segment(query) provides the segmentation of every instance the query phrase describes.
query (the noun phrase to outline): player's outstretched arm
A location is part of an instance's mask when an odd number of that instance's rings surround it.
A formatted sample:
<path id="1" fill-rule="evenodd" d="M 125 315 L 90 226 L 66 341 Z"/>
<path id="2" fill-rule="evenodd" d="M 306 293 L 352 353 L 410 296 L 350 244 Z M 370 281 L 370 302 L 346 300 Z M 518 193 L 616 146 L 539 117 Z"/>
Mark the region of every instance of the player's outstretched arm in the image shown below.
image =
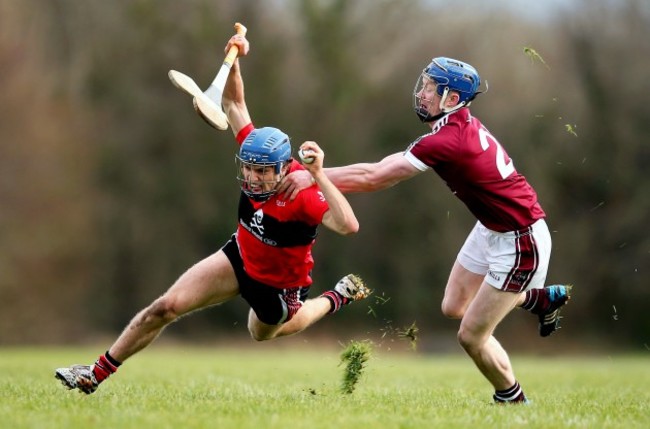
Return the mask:
<path id="1" fill-rule="evenodd" d="M 411 178 L 421 172 L 403 157 L 403 153 L 399 152 L 388 156 L 376 163 L 359 163 L 345 166 L 329 168 L 325 170 L 328 177 L 341 192 L 346 193 L 372 192 L 389 188 L 404 180 Z"/>
<path id="2" fill-rule="evenodd" d="M 359 228 L 359 224 L 352 208 L 345 197 L 334 185 L 328 178 L 324 171 L 323 166 L 324 153 L 318 145 L 314 142 L 309 141 L 304 143 L 300 146 L 300 150 L 306 157 L 303 161 L 303 165 L 316 182 L 324 196 L 329 206 L 329 210 L 324 214 L 322 223 L 328 228 L 342 235 L 352 234 L 357 232 Z"/>
<path id="3" fill-rule="evenodd" d="M 249 41 L 242 35 L 235 35 L 230 38 L 225 48 L 226 53 L 233 46 L 238 46 L 238 56 L 233 63 L 225 86 L 222 98 L 222 106 L 227 117 L 232 130 L 236 137 L 241 129 L 252 122 L 245 100 L 244 85 L 239 62 L 239 57 L 247 55 L 250 49 Z"/>
<path id="4" fill-rule="evenodd" d="M 371 192 L 385 189 L 391 187 L 420 173 L 420 171 L 404 158 L 403 153 L 399 152 L 388 156 L 376 163 L 358 163 L 345 166 L 328 168 L 324 169 L 327 176 L 334 185 L 343 193 L 350 193 Z M 296 171 L 286 176 L 280 185 L 278 192 L 282 193 L 287 198 L 294 199 L 301 190 L 311 185 L 311 177 L 304 172 Z"/>

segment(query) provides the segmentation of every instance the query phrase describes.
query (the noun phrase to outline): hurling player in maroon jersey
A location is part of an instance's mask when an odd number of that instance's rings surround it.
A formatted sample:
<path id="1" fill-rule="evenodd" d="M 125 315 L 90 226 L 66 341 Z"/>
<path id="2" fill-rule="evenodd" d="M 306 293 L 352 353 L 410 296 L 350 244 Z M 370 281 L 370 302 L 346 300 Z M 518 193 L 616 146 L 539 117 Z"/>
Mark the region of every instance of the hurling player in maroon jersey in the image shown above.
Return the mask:
<path id="1" fill-rule="evenodd" d="M 405 151 L 393 154 L 376 163 L 362 163 L 326 169 L 327 176 L 343 193 L 375 191 L 385 189 L 428 170 L 434 170 L 477 219 L 451 270 L 442 304 L 442 311 L 447 317 L 461 319 L 457 340 L 495 389 L 494 400 L 499 403 L 526 402 L 526 397 L 513 372 L 508 355 L 492 334 L 497 326 L 510 311 L 518 305 L 538 315 L 540 336 L 548 336 L 558 328 L 559 310 L 569 299 L 569 286 L 559 285 L 544 287 L 551 250 L 551 238 L 536 193 L 496 139 L 469 110 L 468 106 L 479 92 L 480 76 L 470 64 L 439 56 L 429 63 L 418 78 L 414 91 L 414 108 L 419 118 L 430 127 L 430 132 L 413 141 Z M 307 174 L 294 173 L 284 180 L 279 191 L 294 197 L 310 182 Z"/>
<path id="2" fill-rule="evenodd" d="M 223 106 L 240 148 L 236 157 L 237 175 L 241 185 L 237 231 L 221 249 L 189 268 L 161 297 L 137 314 L 106 353 L 101 355 L 93 365 L 77 365 L 56 369 L 55 375 L 66 387 L 90 394 L 127 359 L 150 344 L 168 324 L 193 311 L 222 303 L 240 295 L 249 303 L 248 329 L 254 340 L 261 341 L 298 333 L 328 314 L 336 312 L 348 303 L 367 297 L 371 292 L 355 274 L 346 275 L 330 290 L 313 299 L 307 299 L 312 280 L 311 273 L 313 265 L 312 250 L 320 224 L 342 235 L 356 233 L 359 226 L 353 211 L 346 199 L 325 175 L 323 168 L 324 153 L 314 141 L 301 144 L 301 151 L 305 156 L 305 167 L 291 157 L 291 147 L 288 135 L 273 127 L 254 129 L 244 98 L 244 87 L 237 58 L 232 66 L 223 95 Z M 280 181 L 289 171 L 306 170 L 312 183 L 297 198 L 284 201 L 276 191 Z M 233 45 L 238 46 L 240 57 L 249 53 L 249 43 L 243 36 L 235 35 L 228 41 L 226 52 Z"/>

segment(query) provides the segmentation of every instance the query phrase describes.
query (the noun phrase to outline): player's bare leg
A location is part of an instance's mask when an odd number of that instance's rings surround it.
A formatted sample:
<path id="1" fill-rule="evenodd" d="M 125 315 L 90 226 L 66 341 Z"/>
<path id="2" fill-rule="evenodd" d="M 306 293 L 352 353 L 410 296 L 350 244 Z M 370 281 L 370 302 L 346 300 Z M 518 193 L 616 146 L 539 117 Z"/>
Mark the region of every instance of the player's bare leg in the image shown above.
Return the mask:
<path id="1" fill-rule="evenodd" d="M 233 270 L 229 261 L 223 252 L 219 251 L 199 262 L 185 272 L 165 294 L 135 316 L 109 350 L 110 355 L 122 362 L 148 345 L 159 335 L 166 326 L 189 312 L 227 301 L 239 293 L 238 284 Z"/>
<path id="2" fill-rule="evenodd" d="M 250 309 L 248 321 L 248 328 L 252 338 L 258 341 L 262 341 L 289 335 L 295 334 L 304 330 L 322 318 L 330 312 L 331 305 L 329 300 L 323 297 L 317 297 L 305 301 L 293 317 L 287 322 L 281 325 L 269 325 L 262 322 L 258 319 L 254 311 Z"/>
<path id="3" fill-rule="evenodd" d="M 56 376 L 66 387 L 78 389 L 87 394 L 94 392 L 99 384 L 114 372 L 127 359 L 150 344 L 162 331 L 166 326 L 189 312 L 226 301 L 239 293 L 238 284 L 229 261 L 221 250 L 199 262 L 185 272 L 166 293 L 134 317 L 105 355 L 100 356 L 95 365 L 74 365 L 70 367 L 56 369 Z"/>
<path id="4" fill-rule="evenodd" d="M 461 319 L 477 293 L 484 279 L 484 275 L 476 274 L 471 272 L 466 269 L 457 261 L 453 265 L 446 287 L 442 303 L 442 313 L 447 317 L 453 319 Z"/>
<path id="5" fill-rule="evenodd" d="M 504 292 L 496 289 L 484 282 L 462 319 L 458 335 L 459 342 L 465 351 L 472 359 L 481 372 L 495 388 L 495 401 L 499 392 L 511 392 L 515 393 L 512 398 L 515 402 L 526 400 L 523 392 L 517 382 L 507 353 L 493 335 L 495 328 L 514 307 L 519 299 L 519 294 Z"/>
<path id="6" fill-rule="evenodd" d="M 355 301 L 364 299 L 371 294 L 370 290 L 358 276 L 350 274 L 345 276 L 338 282 L 333 290 L 326 292 L 322 295 L 313 299 L 309 299 L 304 302 L 294 316 L 287 322 L 281 325 L 267 325 L 260 321 L 252 309 L 249 313 L 248 327 L 252 337 L 258 341 L 262 341 L 284 336 L 295 334 L 304 330 L 328 314 L 338 311 L 343 306 Z"/>

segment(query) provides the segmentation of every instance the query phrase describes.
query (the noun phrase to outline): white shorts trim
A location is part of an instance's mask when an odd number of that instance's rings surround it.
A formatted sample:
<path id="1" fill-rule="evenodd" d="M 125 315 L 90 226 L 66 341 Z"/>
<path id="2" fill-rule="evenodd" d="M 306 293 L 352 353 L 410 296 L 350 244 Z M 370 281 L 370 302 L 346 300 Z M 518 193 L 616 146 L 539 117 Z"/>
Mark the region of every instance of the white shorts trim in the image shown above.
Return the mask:
<path id="1" fill-rule="evenodd" d="M 498 289 L 513 292 L 522 292 L 529 289 L 544 287 L 551 253 L 552 243 L 549 230 L 544 219 L 540 219 L 524 230 L 501 233 L 490 230 L 478 221 L 468 236 L 457 257 L 458 262 L 468 271 L 481 275 L 485 275 L 485 282 Z"/>

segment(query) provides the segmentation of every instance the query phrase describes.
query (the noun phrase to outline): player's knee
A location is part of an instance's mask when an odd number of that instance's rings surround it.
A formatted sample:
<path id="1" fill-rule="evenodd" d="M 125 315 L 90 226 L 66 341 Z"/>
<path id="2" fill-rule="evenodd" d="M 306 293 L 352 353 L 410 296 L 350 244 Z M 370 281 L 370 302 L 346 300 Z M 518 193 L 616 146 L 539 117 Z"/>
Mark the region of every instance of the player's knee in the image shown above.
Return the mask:
<path id="1" fill-rule="evenodd" d="M 179 316 L 174 306 L 173 300 L 166 296 L 162 296 L 154 301 L 146 310 L 145 315 L 146 320 L 156 324 L 168 324 L 176 320 Z"/>
<path id="2" fill-rule="evenodd" d="M 248 328 L 250 335 L 252 339 L 259 342 L 266 341 L 273 339 L 275 336 L 273 333 L 265 332 L 257 327 L 257 326 L 253 324 L 249 324 Z"/>
<path id="3" fill-rule="evenodd" d="M 264 324 L 260 321 L 252 310 L 249 314 L 248 327 L 249 333 L 252 339 L 259 342 L 273 339 L 275 337 L 276 329 L 270 329 L 270 326 Z"/>
<path id="4" fill-rule="evenodd" d="M 441 307 L 442 312 L 445 317 L 452 319 L 460 319 L 464 316 L 465 308 L 459 306 L 447 299 L 443 299 Z"/>
<path id="5" fill-rule="evenodd" d="M 465 351 L 471 354 L 472 350 L 476 349 L 478 346 L 476 339 L 476 337 L 472 332 L 461 325 L 461 326 L 457 334 L 457 338 L 458 342 Z"/>
<path id="6" fill-rule="evenodd" d="M 271 339 L 273 338 L 262 334 L 258 332 L 253 330 L 249 330 L 249 332 L 251 336 L 252 339 L 258 342 L 266 341 Z"/>

